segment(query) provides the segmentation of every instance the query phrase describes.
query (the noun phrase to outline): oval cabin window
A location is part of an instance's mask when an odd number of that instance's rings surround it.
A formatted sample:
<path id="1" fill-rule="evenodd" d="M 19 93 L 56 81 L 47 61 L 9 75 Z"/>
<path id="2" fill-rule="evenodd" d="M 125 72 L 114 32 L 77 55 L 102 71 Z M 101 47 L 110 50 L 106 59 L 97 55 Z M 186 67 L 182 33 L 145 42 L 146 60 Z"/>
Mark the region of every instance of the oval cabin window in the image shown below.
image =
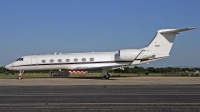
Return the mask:
<path id="1" fill-rule="evenodd" d="M 66 59 L 66 62 L 70 62 L 70 59 Z"/>
<path id="2" fill-rule="evenodd" d="M 42 60 L 42 63 L 45 63 L 46 61 L 47 60 Z"/>
<path id="3" fill-rule="evenodd" d="M 73 60 L 76 62 L 79 60 L 76 58 Z"/>
<path id="4" fill-rule="evenodd" d="M 49 61 L 52 63 L 55 61 L 52 59 Z"/>
<path id="5" fill-rule="evenodd" d="M 82 58 L 82 61 L 85 62 L 86 60 L 86 58 Z"/>
<path id="6" fill-rule="evenodd" d="M 90 58 L 90 61 L 94 61 L 94 58 Z"/>
<path id="7" fill-rule="evenodd" d="M 58 59 L 58 62 L 62 62 L 62 60 L 60 59 Z"/>

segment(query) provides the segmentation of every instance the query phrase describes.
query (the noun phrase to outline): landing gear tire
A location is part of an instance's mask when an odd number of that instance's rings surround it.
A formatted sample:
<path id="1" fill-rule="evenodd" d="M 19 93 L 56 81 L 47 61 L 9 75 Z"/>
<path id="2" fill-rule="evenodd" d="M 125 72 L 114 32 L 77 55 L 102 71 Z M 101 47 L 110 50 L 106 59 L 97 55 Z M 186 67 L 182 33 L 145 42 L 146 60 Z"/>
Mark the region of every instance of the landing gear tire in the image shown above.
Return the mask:
<path id="1" fill-rule="evenodd" d="M 50 72 L 49 75 L 49 77 L 53 77 L 53 72 Z"/>
<path id="2" fill-rule="evenodd" d="M 24 71 L 19 71 L 18 79 L 21 80 L 22 78 L 22 74 L 23 76 Z"/>
<path id="3" fill-rule="evenodd" d="M 108 74 L 106 75 L 104 75 L 105 80 L 106 79 L 109 79 L 110 77 L 110 75 Z"/>

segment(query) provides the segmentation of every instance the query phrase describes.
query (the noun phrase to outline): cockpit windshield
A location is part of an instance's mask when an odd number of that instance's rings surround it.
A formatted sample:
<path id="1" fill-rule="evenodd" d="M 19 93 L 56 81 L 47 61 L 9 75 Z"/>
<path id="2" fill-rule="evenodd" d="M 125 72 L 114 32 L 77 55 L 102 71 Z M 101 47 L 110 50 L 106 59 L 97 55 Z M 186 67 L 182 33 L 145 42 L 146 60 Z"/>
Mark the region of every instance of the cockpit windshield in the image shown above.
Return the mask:
<path id="1" fill-rule="evenodd" d="M 23 58 L 20 58 L 15 61 L 23 61 Z"/>

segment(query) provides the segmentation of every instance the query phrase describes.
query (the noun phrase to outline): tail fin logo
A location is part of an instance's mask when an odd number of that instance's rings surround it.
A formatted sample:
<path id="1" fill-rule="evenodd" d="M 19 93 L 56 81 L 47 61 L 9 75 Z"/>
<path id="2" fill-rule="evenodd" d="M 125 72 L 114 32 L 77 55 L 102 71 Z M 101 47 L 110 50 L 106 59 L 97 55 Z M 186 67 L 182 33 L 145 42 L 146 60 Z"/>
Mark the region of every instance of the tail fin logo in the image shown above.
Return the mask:
<path id="1" fill-rule="evenodd" d="M 160 47 L 160 45 L 155 45 L 155 47 Z"/>

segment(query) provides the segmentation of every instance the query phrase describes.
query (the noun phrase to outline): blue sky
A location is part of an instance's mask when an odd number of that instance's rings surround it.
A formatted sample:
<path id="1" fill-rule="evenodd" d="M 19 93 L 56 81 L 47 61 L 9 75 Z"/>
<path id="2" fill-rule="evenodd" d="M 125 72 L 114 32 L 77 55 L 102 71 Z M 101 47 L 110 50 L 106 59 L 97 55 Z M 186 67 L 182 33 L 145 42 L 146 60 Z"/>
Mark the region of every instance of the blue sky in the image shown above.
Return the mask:
<path id="1" fill-rule="evenodd" d="M 193 66 L 200 67 L 200 35 L 199 31 L 200 25 L 200 0 L 31 0 L 0 0 L 0 66 L 3 66 L 11 62 L 24 55 L 41 54 L 52 54 L 56 52 L 68 53 L 73 52 L 89 52 L 112 51 L 129 48 L 141 48 L 147 46 L 152 39 L 156 35 L 156 31 L 160 29 L 171 28 L 175 28 L 196 27 L 196 30 L 189 31 L 177 36 L 169 58 L 151 63 L 143 66 L 163 67 L 172 66 L 172 67 L 179 66 Z"/>

